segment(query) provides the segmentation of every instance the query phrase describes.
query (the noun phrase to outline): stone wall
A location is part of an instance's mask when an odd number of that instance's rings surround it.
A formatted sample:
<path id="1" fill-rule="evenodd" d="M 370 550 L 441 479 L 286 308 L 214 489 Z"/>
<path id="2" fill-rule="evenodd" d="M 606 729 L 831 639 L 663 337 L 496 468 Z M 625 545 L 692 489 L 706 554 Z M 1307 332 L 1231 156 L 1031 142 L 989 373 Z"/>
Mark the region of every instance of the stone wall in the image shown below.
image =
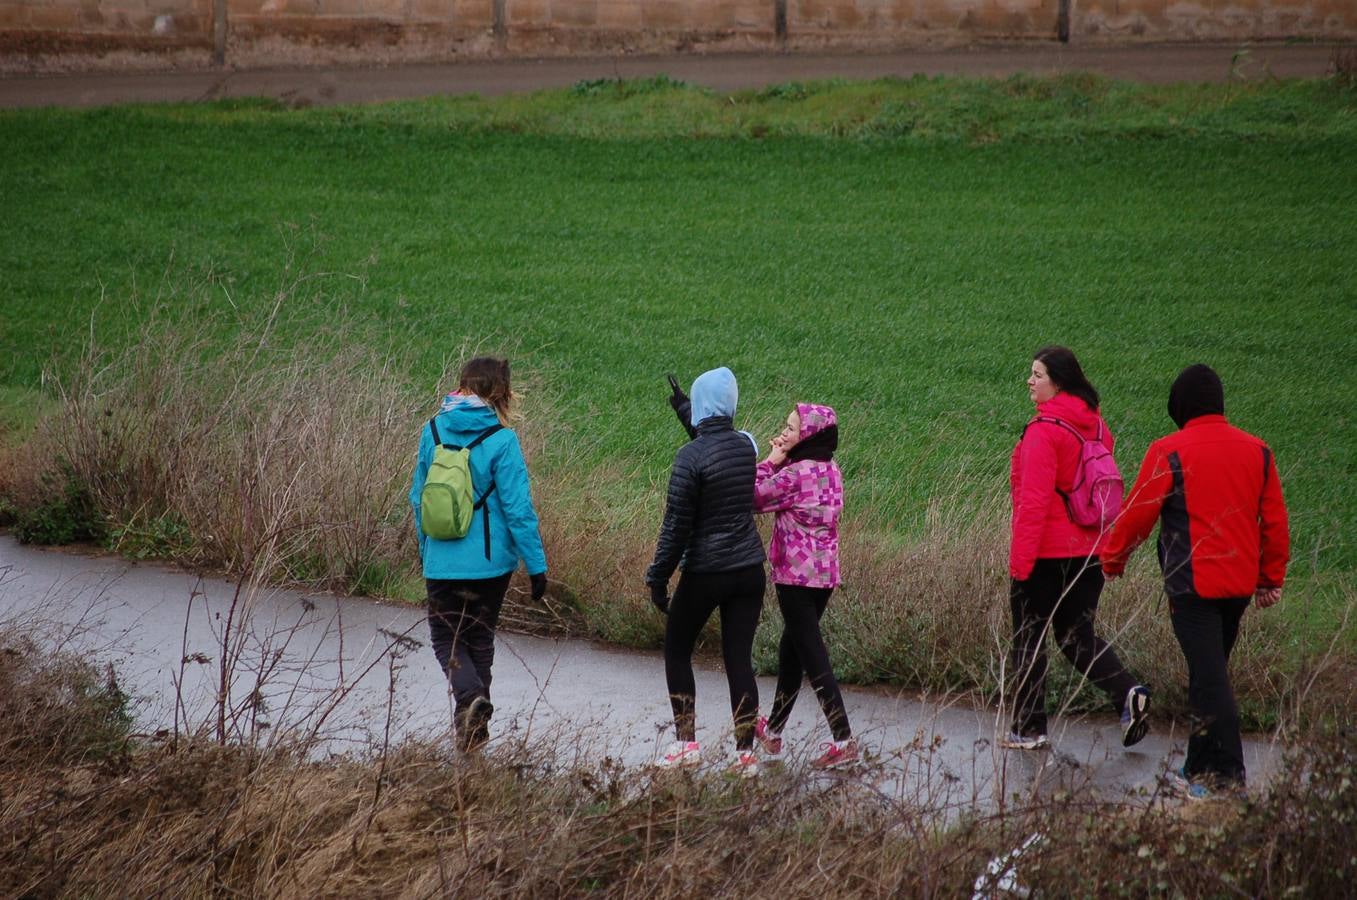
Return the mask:
<path id="1" fill-rule="evenodd" d="M 886 48 L 896 46 L 988 40 L 1055 40 L 1063 2 L 1072 42 L 1312 38 L 1343 41 L 1357 38 L 1357 0 L 227 0 L 229 31 L 228 55 L 234 62 L 250 64 L 303 61 L 405 61 L 475 56 L 726 50 Z M 212 0 L 0 0 L 0 56 L 90 54 L 199 52 L 212 44 Z"/>

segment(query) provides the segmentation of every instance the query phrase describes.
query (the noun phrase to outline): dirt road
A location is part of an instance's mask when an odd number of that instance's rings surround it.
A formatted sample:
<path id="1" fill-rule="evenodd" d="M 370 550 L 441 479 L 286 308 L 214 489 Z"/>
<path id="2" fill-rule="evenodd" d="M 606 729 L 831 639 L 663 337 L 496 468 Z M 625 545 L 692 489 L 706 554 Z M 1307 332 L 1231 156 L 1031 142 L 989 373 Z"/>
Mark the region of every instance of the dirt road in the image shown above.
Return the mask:
<path id="1" fill-rule="evenodd" d="M 269 97 L 300 104 L 350 104 L 445 94 L 495 95 L 570 85 L 583 79 L 648 76 L 661 73 L 723 92 L 797 80 L 924 75 L 1006 76 L 1019 72 L 1041 73 L 1087 71 L 1143 82 L 1220 81 L 1233 77 L 1317 78 L 1327 73 L 1334 51 L 1333 46 L 1268 44 L 1245 49 L 1233 44 L 1153 45 L 1113 47 L 1065 46 L 1054 43 L 946 49 L 917 49 L 885 54 L 808 55 L 783 54 L 629 57 L 486 61 L 381 68 L 331 67 L 230 71 L 201 70 L 151 73 L 18 76 L 0 78 L 0 108 L 51 106 L 89 107 L 125 103 L 188 102 L 251 96 Z"/>

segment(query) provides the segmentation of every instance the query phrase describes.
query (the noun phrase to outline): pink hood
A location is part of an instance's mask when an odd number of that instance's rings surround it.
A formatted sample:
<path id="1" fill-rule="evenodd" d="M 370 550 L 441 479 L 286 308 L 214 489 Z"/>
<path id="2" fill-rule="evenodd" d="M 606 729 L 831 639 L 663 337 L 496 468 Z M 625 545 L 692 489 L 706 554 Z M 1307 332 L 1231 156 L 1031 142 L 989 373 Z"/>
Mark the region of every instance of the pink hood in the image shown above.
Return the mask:
<path id="1" fill-rule="evenodd" d="M 796 410 L 800 420 L 800 430 L 798 436 L 798 443 L 818 433 L 831 426 L 837 426 L 837 419 L 836 414 L 832 407 L 816 404 L 796 403 Z"/>

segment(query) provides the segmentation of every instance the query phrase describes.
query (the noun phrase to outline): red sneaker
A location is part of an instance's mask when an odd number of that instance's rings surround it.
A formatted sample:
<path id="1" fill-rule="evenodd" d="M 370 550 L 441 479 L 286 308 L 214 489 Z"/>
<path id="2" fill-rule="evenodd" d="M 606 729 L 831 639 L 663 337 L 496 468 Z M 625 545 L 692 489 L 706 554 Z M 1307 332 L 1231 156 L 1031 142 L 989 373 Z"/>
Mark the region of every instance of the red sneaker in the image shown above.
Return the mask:
<path id="1" fill-rule="evenodd" d="M 827 742 L 821 745 L 822 754 L 811 763 L 812 767 L 818 769 L 834 768 L 857 762 L 860 757 L 859 748 L 855 738 L 851 737 L 843 741 L 835 741 Z"/>
<path id="2" fill-rule="evenodd" d="M 674 741 L 656 764 L 662 768 L 677 768 L 697 766 L 701 764 L 701 755 L 699 742 L 694 741 Z"/>
<path id="3" fill-rule="evenodd" d="M 744 779 L 755 778 L 759 773 L 759 764 L 757 756 L 753 750 L 743 750 L 736 752 L 726 770 L 727 775 Z"/>
<path id="4" fill-rule="evenodd" d="M 781 754 L 783 747 L 783 741 L 781 735 L 770 730 L 767 717 L 759 716 L 756 722 L 755 731 L 755 738 L 766 755 L 777 756 Z"/>

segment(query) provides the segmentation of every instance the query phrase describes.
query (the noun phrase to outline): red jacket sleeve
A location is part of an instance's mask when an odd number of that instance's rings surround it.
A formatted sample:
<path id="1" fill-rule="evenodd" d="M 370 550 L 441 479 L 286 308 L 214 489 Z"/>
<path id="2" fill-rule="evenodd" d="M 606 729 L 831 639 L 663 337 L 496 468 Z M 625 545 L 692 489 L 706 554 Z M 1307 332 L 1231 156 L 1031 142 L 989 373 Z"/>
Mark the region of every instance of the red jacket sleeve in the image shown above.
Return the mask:
<path id="1" fill-rule="evenodd" d="M 1274 458 L 1270 451 L 1267 455 L 1268 464 L 1260 506 L 1260 569 L 1258 587 L 1263 588 L 1281 587 L 1284 581 L 1287 564 L 1289 560 L 1289 529 L 1287 512 Z"/>
<path id="2" fill-rule="evenodd" d="M 1117 518 L 1101 551 L 1101 562 L 1105 574 L 1115 576 L 1123 572 L 1129 556 L 1153 531 L 1165 500 L 1172 488 L 1172 473 L 1162 449 L 1153 443 L 1146 454 L 1135 482 L 1125 500 L 1121 514 Z"/>
<path id="3" fill-rule="evenodd" d="M 1018 446 L 1017 483 L 1014 487 L 1010 551 L 1010 576 L 1019 581 L 1030 577 L 1036 561 L 1049 505 L 1056 497 L 1057 456 L 1052 434 L 1055 426 L 1035 427 L 1028 428 Z"/>

